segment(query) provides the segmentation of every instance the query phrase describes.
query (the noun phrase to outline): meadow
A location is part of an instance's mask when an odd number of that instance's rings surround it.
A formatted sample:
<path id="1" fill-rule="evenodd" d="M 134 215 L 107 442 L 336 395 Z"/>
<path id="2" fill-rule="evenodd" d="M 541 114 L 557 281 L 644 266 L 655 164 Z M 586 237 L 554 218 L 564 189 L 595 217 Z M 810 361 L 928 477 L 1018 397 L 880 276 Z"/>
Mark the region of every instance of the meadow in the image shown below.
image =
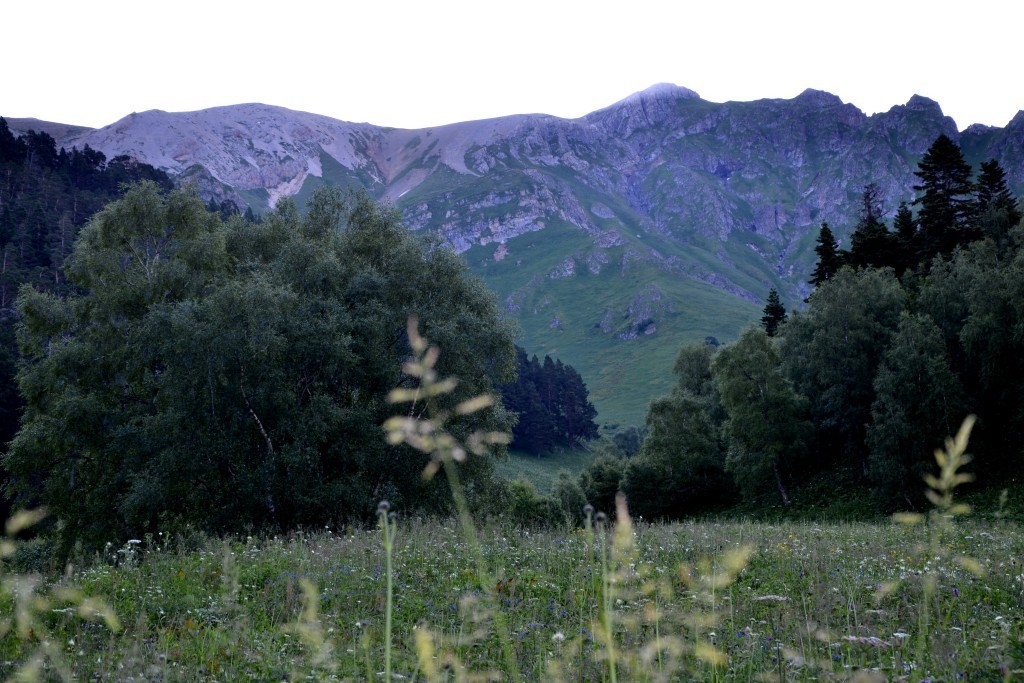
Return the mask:
<path id="1" fill-rule="evenodd" d="M 41 657 L 37 674 L 48 680 L 62 673 L 76 680 L 380 680 L 386 668 L 395 680 L 657 681 L 662 680 L 1015 680 L 1024 676 L 1024 535 L 1018 525 L 994 522 L 841 524 L 729 522 L 662 524 L 596 521 L 584 528 L 529 530 L 494 522 L 481 527 L 479 544 L 470 543 L 455 522 L 397 517 L 377 528 L 325 529 L 283 537 L 214 540 L 156 537 L 135 540 L 47 579 L 28 602 L 16 587 L 3 612 L 31 622 L 27 631 L 10 630 L 0 644 L 3 676 Z M 93 620 L 102 603 L 117 619 Z"/>
<path id="2" fill-rule="evenodd" d="M 405 516 L 381 500 L 376 527 L 306 529 L 286 535 L 211 539 L 186 531 L 150 534 L 67 564 L 62 572 L 46 568 L 52 553 L 43 537 L 19 543 L 18 533 L 38 522 L 42 514 L 21 512 L 8 522 L 0 553 L 0 675 L 19 680 L 218 681 L 247 680 L 598 681 L 739 680 L 1011 680 L 1024 677 L 1024 532 L 1001 508 L 991 517 L 974 516 L 953 494 L 973 477 L 961 471 L 973 418 L 937 453 L 938 475 L 925 477 L 933 510 L 875 523 L 716 521 L 657 524 L 632 519 L 621 493 L 612 515 L 586 505 L 584 523 L 528 528 L 497 518 L 474 520 L 455 463 L 509 438 L 506 434 L 475 432 L 463 447 L 445 428 L 450 415 L 436 400 L 455 385 L 438 379 L 433 367 L 438 355 L 409 323 L 409 338 L 416 355 L 405 370 L 422 380 L 419 390 L 394 389 L 393 403 L 427 401 L 430 419 L 397 416 L 384 423 L 389 443 L 406 443 L 431 457 L 425 475 L 445 473 L 457 513 L 450 519 Z M 463 416 L 493 403 L 482 395 L 456 405 L 454 413 Z"/>

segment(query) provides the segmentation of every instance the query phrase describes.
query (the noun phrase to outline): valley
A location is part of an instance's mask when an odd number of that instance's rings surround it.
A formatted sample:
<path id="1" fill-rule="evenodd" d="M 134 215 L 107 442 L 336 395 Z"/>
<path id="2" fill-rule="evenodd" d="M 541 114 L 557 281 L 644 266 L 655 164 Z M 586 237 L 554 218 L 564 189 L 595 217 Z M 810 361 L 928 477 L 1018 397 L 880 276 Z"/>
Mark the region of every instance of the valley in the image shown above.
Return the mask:
<path id="1" fill-rule="evenodd" d="M 91 146 L 109 157 L 126 153 L 164 170 L 181 182 L 195 182 L 203 196 L 262 212 L 291 196 L 301 207 L 319 185 L 366 189 L 373 197 L 393 203 L 412 230 L 432 232 L 461 255 L 496 293 L 507 315 L 516 319 L 523 333 L 519 343 L 531 353 L 556 355 L 581 370 L 604 424 L 641 423 L 648 401 L 667 392 L 672 361 L 681 344 L 712 338 L 728 342 L 758 316 L 769 289 L 777 288 L 786 306 L 799 306 L 806 296 L 818 226 L 828 221 L 843 246 L 857 218 L 853 210 L 866 183 L 877 183 L 886 219 L 891 219 L 899 202 L 913 199 L 916 162 L 939 134 L 949 135 L 960 144 L 970 164 L 994 157 L 1005 167 L 1012 191 L 1024 189 L 1024 114 L 1003 128 L 974 125 L 961 131 L 936 102 L 920 96 L 870 117 L 831 94 L 810 89 L 792 99 L 714 103 L 683 87 L 662 83 L 578 119 L 521 115 L 414 130 L 385 128 L 259 104 L 238 105 L 191 112 L 143 111 L 96 130 L 15 119 L 11 128 L 46 125 L 61 146 Z"/>

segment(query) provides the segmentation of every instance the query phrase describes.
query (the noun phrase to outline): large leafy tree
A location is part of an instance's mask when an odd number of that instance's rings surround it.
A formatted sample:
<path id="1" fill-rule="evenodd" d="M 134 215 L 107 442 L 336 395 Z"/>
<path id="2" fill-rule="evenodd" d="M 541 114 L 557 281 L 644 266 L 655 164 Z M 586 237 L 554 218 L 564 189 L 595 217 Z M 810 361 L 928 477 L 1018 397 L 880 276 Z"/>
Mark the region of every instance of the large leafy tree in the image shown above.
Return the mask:
<path id="1" fill-rule="evenodd" d="M 978 415 L 979 422 L 972 439 L 972 451 L 976 457 L 977 470 L 982 481 L 1020 472 L 1023 451 L 1019 436 L 1024 429 L 1024 403 L 1020 389 L 1024 381 L 1024 249 L 1024 228 L 1018 227 L 1008 235 L 1011 253 L 1001 255 L 1001 247 L 989 240 L 976 242 L 939 267 L 934 268 L 919 297 L 919 308 L 934 319 L 942 333 L 953 368 L 961 379 L 969 405 L 968 409 Z"/>
<path id="2" fill-rule="evenodd" d="M 648 433 L 638 455 L 630 460 L 626 467 L 622 487 L 630 502 L 631 509 L 647 518 L 675 518 L 724 506 L 734 500 L 732 481 L 725 471 L 725 444 L 722 437 L 722 427 L 725 417 L 711 370 L 715 349 L 707 344 L 685 346 L 680 351 L 673 369 L 678 381 L 670 394 L 652 402 L 646 418 Z"/>
<path id="3" fill-rule="evenodd" d="M 807 404 L 782 374 L 780 358 L 775 345 L 763 330 L 751 327 L 744 331 L 739 340 L 719 352 L 712 367 L 726 416 L 724 432 L 728 442 L 727 468 L 744 497 L 750 499 L 759 497 L 774 486 L 784 504 L 791 503 L 786 482 L 792 469 L 805 453 L 811 425 L 806 418 Z"/>
<path id="4" fill-rule="evenodd" d="M 812 417 L 824 444 L 848 462 L 861 464 L 865 472 L 867 467 L 864 448 L 865 427 L 871 420 L 871 406 L 875 396 L 873 381 L 883 353 L 898 324 L 901 311 L 905 308 L 906 295 L 891 269 L 870 269 L 855 271 L 847 267 L 811 295 L 809 309 L 794 314 L 785 327 L 781 352 L 786 374 L 793 382 L 798 392 L 810 400 Z"/>
<path id="5" fill-rule="evenodd" d="M 4 448 L 17 430 L 22 406 L 14 381 L 17 359 L 14 328 L 16 318 L 15 301 L 19 287 L 26 282 L 43 291 L 65 291 L 70 287 L 63 276 L 62 267 L 79 230 L 104 204 L 120 195 L 122 183 L 148 178 L 169 189 L 172 183 L 167 175 L 149 166 L 120 157 L 108 162 L 102 153 L 89 147 L 56 150 L 54 139 L 47 134 L 31 132 L 16 137 L 4 119 L 0 116 L 0 448 Z M 0 516 L 6 509 L 0 504 Z"/>
<path id="6" fill-rule="evenodd" d="M 922 475 L 934 469 L 933 452 L 947 435 L 953 434 L 965 415 L 963 390 L 958 379 L 951 370 L 942 336 L 937 326 L 927 315 L 904 312 L 889 347 L 885 352 L 874 381 L 876 396 L 871 408 L 872 421 L 867 430 L 871 479 L 880 487 L 884 499 L 891 502 L 917 500 L 922 494 Z"/>
<path id="7" fill-rule="evenodd" d="M 81 233 L 67 271 L 78 292 L 63 298 L 27 290 L 22 293 L 20 337 L 26 361 L 18 379 L 28 405 L 23 425 L 6 460 L 18 496 L 40 499 L 56 514 L 64 541 L 80 540 L 89 546 L 183 523 L 214 532 L 255 527 L 285 528 L 369 516 L 381 497 L 407 507 L 445 505 L 438 488 L 420 478 L 425 456 L 407 448 L 386 446 L 379 425 L 397 409 L 384 399 L 391 388 L 416 385 L 400 368 L 409 351 L 406 318 L 418 314 L 426 336 L 443 349 L 438 372 L 461 379 L 452 402 L 491 389 L 492 379 L 506 381 L 515 370 L 511 330 L 499 318 L 492 297 L 451 252 L 409 235 L 395 214 L 358 195 L 346 201 L 326 189 L 314 195 L 304 218 L 287 199 L 259 225 L 235 217 L 226 225 L 191 192 L 179 191 L 163 196 L 153 184 L 143 184 L 103 210 Z M 500 406 L 450 424 L 456 433 L 474 426 L 505 429 L 510 422 Z M 465 465 L 471 490 L 482 494 L 490 464 L 478 458 Z"/>

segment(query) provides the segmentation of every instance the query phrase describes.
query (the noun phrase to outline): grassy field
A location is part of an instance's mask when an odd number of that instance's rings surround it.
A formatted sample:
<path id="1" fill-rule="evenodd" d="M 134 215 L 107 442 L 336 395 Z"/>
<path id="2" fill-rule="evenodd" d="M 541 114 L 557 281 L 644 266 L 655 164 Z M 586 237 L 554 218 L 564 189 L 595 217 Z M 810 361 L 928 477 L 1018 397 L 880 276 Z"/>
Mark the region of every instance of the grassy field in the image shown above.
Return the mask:
<path id="1" fill-rule="evenodd" d="M 531 482 L 540 494 L 549 494 L 558 479 L 559 472 L 564 470 L 576 479 L 580 473 L 594 458 L 594 454 L 585 449 L 559 451 L 549 455 L 538 456 L 518 451 L 511 451 L 507 460 L 496 464 L 496 471 L 499 477 L 510 481 L 522 478 Z"/>
<path id="2" fill-rule="evenodd" d="M 506 241 L 511 255 L 498 263 L 493 260 L 494 245 L 472 248 L 463 255 L 473 271 L 483 279 L 504 304 L 511 296 L 521 308 L 515 315 L 524 335 L 519 342 L 530 355 L 550 355 L 572 365 L 584 378 L 601 424 L 642 425 L 650 401 L 670 392 L 673 382 L 672 367 L 682 344 L 703 342 L 710 335 L 724 342 L 735 340 L 744 326 L 758 319 L 761 307 L 702 282 L 675 274 L 670 275 L 649 264 L 640 262 L 624 265 L 626 251 L 655 248 L 688 264 L 705 253 L 699 249 L 685 249 L 655 237 L 646 237 L 650 244 L 631 234 L 626 236 L 629 246 L 607 249 L 608 265 L 594 275 L 582 263 L 593 248 L 586 235 L 574 227 L 555 223 L 541 231 L 528 233 Z M 641 310 L 649 310 L 654 325 L 626 342 L 620 335 L 629 333 Z M 578 255 L 575 275 L 559 279 L 547 275 L 571 254 Z M 762 284 L 755 287 L 759 293 L 768 289 Z"/>
<path id="3" fill-rule="evenodd" d="M 481 528 L 477 547 L 452 523 L 399 517 L 393 528 L 392 648 L 386 653 L 387 559 L 381 529 L 328 529 L 282 538 L 187 542 L 157 536 L 112 549 L 34 587 L 35 602 L 28 600 L 29 577 L 8 575 L 3 617 L 28 625 L 0 639 L 0 673 L 6 678 L 42 650 L 47 663 L 38 676 L 51 680 L 62 670 L 74 680 L 380 680 L 389 660 L 394 680 L 653 680 L 1017 680 L 1024 676 L 1024 534 L 1019 526 L 970 522 L 948 525 L 703 523 L 531 531 L 495 523 Z M 82 598 L 56 593 L 72 585 L 106 604 L 118 617 L 119 629 L 80 618 L 74 607 Z M 98 602 L 78 611 L 92 617 Z"/>

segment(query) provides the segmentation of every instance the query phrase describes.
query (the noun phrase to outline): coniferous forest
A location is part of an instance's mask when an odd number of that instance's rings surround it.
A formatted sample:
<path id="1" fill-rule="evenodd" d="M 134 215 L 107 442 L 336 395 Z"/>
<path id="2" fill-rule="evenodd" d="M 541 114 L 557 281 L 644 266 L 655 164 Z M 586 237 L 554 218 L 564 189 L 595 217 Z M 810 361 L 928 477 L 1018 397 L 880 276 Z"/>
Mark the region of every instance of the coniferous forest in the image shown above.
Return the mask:
<path id="1" fill-rule="evenodd" d="M 512 433 L 512 447 L 534 454 L 550 453 L 553 449 L 579 447 L 583 442 L 597 437 L 596 411 L 587 398 L 588 392 L 582 378 L 574 368 L 548 356 L 541 363 L 536 355 L 529 359 L 523 349 L 516 347 L 518 374 L 516 381 L 501 388 L 502 399 L 506 408 L 519 416 Z"/>

